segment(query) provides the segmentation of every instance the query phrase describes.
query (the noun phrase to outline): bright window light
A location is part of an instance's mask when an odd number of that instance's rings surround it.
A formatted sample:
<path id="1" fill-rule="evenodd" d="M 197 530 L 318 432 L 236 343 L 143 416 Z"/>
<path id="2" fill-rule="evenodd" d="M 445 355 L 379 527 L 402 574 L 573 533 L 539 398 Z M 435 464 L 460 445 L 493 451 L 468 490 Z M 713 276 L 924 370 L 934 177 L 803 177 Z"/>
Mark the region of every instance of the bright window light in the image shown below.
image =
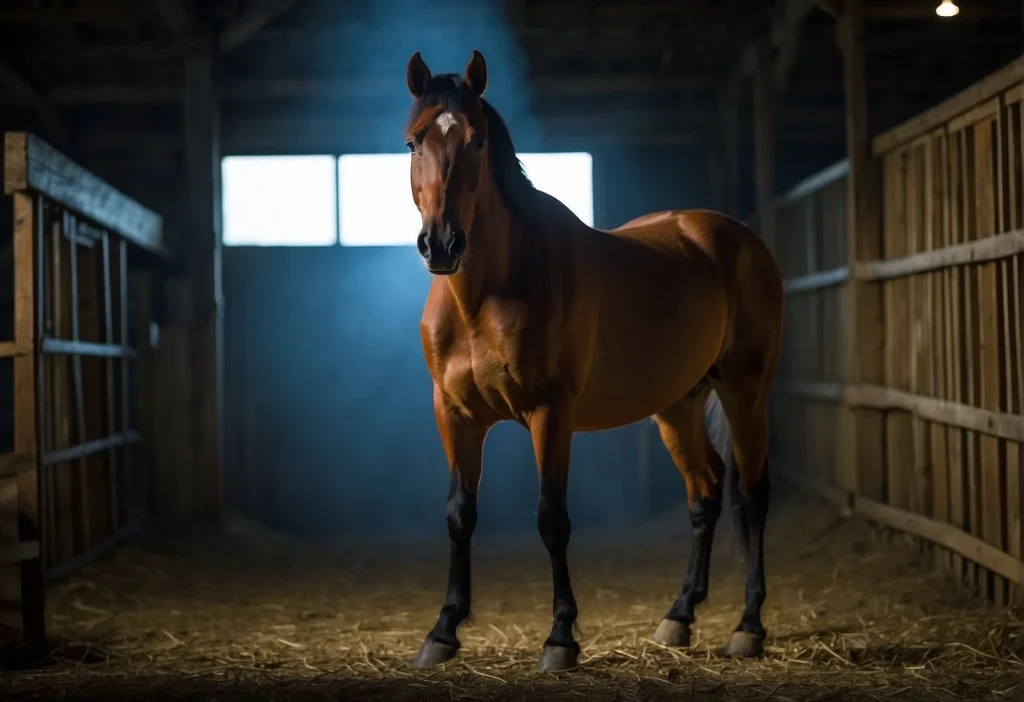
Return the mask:
<path id="1" fill-rule="evenodd" d="M 393 154 L 344 155 L 339 160 L 340 242 L 346 246 L 392 246 L 413 245 L 422 225 L 420 215 L 413 202 L 410 186 L 410 153 Z M 589 226 L 593 226 L 592 156 L 588 153 L 524 153 L 518 155 L 527 174 L 537 188 L 550 194 L 562 202 Z"/>
<path id="2" fill-rule="evenodd" d="M 315 246 L 337 244 L 337 198 L 335 157 L 328 155 L 308 156 L 235 156 L 222 158 L 222 183 L 224 244 L 230 246 Z"/>

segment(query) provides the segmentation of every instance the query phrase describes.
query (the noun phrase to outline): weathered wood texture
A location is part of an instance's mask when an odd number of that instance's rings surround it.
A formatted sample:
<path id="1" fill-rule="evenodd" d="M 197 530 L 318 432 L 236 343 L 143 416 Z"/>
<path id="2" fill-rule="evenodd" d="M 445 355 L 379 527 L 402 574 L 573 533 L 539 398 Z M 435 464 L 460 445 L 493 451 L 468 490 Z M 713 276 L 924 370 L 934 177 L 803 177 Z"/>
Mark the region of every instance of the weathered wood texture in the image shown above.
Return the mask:
<path id="1" fill-rule="evenodd" d="M 13 298 L 12 302 L 13 340 L 0 344 L 0 362 L 13 362 L 13 442 L 0 447 L 0 602 L 2 625 L 34 643 L 44 639 L 44 582 L 63 576 L 137 527 L 143 515 L 139 489 L 140 463 L 136 448 L 145 408 L 139 405 L 138 348 L 147 349 L 147 336 L 139 337 L 140 322 L 149 312 L 139 308 L 129 275 L 129 245 L 146 252 L 142 262 L 164 252 L 162 219 L 100 180 L 31 134 L 5 134 L 4 191 L 13 201 Z M 137 265 L 136 286 L 148 273 Z"/>
<path id="2" fill-rule="evenodd" d="M 1024 369 L 1022 365 L 1024 214 L 1024 149 L 1022 145 L 1023 57 L 938 106 L 874 139 L 873 156 L 882 170 L 875 189 L 882 210 L 879 224 L 862 201 L 857 210 L 868 213 L 863 235 L 880 237 L 881 255 L 874 261 L 851 245 L 850 193 L 835 179 L 797 190 L 777 203 L 778 254 L 789 288 L 787 338 L 773 403 L 776 457 L 787 470 L 870 518 L 923 538 L 936 559 L 969 585 L 1000 604 L 1024 599 L 1024 526 L 1020 512 L 1024 503 Z M 850 411 L 881 418 L 885 429 L 875 439 L 855 434 L 857 460 L 850 475 L 843 475 L 844 443 L 836 437 L 840 413 Z M 882 342 L 880 379 L 842 373 L 836 361 L 851 352 L 863 356 L 872 340 Z M 874 290 L 879 309 L 841 308 L 839 300 L 858 288 Z M 855 312 L 863 318 L 846 340 L 837 331 Z M 870 329 L 863 317 L 872 313 L 880 328 Z M 838 252 L 855 252 L 853 263 Z M 866 455 L 877 446 L 880 456 Z"/>

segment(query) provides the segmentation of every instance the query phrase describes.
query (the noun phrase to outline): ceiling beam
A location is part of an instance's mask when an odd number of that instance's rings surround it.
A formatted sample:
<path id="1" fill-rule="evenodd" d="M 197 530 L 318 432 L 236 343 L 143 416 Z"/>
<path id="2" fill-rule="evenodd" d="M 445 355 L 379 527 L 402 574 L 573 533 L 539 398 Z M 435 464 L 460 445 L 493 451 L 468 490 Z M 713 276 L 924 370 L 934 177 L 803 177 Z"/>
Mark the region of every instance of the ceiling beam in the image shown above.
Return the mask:
<path id="1" fill-rule="evenodd" d="M 274 79 L 233 80 L 225 83 L 223 97 L 227 100 L 310 99 L 343 99 L 355 95 L 365 98 L 407 97 L 404 82 L 395 80 L 389 82 L 375 78 L 338 80 Z M 667 93 L 688 91 L 695 92 L 713 85 L 717 79 L 714 74 L 683 76 L 676 75 L 658 76 L 647 74 L 621 74 L 609 76 L 593 77 L 540 76 L 529 79 L 529 89 L 540 94 L 567 96 Z M 149 104 L 181 101 L 184 93 L 177 85 L 149 86 L 67 84 L 55 86 L 46 96 L 53 104 L 72 105 L 112 103 L 129 104 Z"/>
<path id="2" fill-rule="evenodd" d="M 46 138 L 52 140 L 56 146 L 66 149 L 70 146 L 71 140 L 70 133 L 66 125 L 52 105 L 45 99 L 41 90 L 6 58 L 0 57 L 0 82 L 7 85 L 14 97 L 30 107 L 36 112 L 47 131 Z"/>
<path id="3" fill-rule="evenodd" d="M 197 22 L 193 0 L 154 0 L 157 7 L 165 23 L 177 40 L 181 40 L 192 37 L 196 34 Z"/>
<path id="4" fill-rule="evenodd" d="M 294 6 L 300 0 L 257 0 L 250 8 L 230 21 L 220 35 L 218 48 L 221 54 L 226 54 L 236 49 L 261 30 L 268 24 Z"/>
<path id="5" fill-rule="evenodd" d="M 789 44 L 787 51 L 795 56 L 798 39 L 792 38 L 804 18 L 818 5 L 820 0 L 782 0 L 775 7 L 769 30 L 769 40 L 771 48 L 778 50 Z M 752 42 L 745 47 L 730 74 L 729 82 L 734 86 L 753 71 L 757 58 L 757 42 Z M 784 80 L 788 74 L 788 68 L 780 75 L 776 73 L 776 82 L 780 77 Z"/>

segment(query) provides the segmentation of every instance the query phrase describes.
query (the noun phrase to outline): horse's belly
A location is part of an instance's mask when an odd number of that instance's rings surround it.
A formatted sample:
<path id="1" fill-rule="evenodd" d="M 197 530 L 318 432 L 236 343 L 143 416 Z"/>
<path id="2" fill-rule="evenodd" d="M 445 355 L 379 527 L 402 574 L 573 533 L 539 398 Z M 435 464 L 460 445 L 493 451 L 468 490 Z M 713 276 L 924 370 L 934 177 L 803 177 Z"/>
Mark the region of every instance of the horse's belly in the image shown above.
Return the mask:
<path id="1" fill-rule="evenodd" d="M 692 290 L 678 290 L 678 294 L 642 304 L 618 304 L 624 297 L 612 298 L 613 302 L 600 312 L 587 375 L 574 412 L 578 431 L 601 430 L 632 423 L 664 410 L 684 397 L 715 363 L 722 348 L 726 328 L 724 294 L 720 305 L 715 304 L 713 286 L 702 295 Z"/>

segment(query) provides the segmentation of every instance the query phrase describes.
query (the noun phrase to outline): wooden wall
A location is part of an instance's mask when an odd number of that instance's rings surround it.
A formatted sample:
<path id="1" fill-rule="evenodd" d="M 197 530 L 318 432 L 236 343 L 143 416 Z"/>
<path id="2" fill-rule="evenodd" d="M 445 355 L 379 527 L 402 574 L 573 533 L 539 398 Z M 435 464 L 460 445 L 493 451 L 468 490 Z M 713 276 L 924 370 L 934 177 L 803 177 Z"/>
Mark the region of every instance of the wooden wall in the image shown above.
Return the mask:
<path id="1" fill-rule="evenodd" d="M 1024 157 L 1021 110 L 1024 93 L 1023 57 L 938 106 L 874 139 L 871 162 L 874 192 L 864 195 L 859 209 L 881 255 L 845 260 L 839 252 L 852 250 L 849 219 L 837 213 L 850 207 L 849 192 L 837 178 L 815 178 L 777 203 L 778 256 L 787 279 L 789 314 L 785 354 L 773 398 L 775 454 L 781 466 L 797 479 L 872 519 L 923 538 L 939 564 L 997 603 L 1022 602 L 1024 524 L 1020 513 L 1024 503 L 1022 339 L 1024 282 L 1020 272 L 1024 240 Z M 863 369 L 871 347 L 880 348 L 878 380 L 850 373 L 855 361 Z M 880 304 L 856 309 L 853 298 L 856 290 L 859 302 L 875 299 Z M 820 208 L 831 200 L 835 209 L 823 221 Z"/>

